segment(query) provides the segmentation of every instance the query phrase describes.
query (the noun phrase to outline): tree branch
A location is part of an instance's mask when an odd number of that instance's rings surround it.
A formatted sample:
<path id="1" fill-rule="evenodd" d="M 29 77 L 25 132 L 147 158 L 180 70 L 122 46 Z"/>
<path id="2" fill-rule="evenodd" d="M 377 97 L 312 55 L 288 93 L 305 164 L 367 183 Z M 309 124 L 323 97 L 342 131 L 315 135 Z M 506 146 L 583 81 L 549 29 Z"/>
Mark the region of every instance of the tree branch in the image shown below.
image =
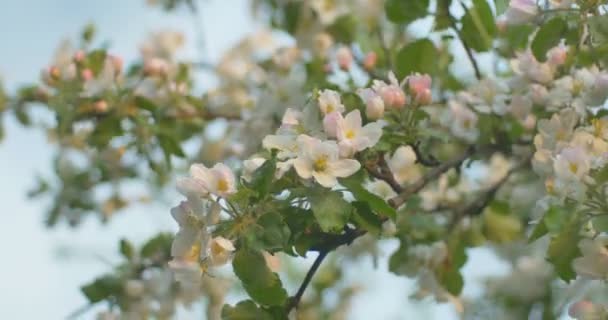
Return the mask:
<path id="1" fill-rule="evenodd" d="M 471 146 L 461 155 L 453 159 L 444 162 L 430 171 L 413 184 L 408 186 L 395 197 L 389 200 L 389 204 L 395 208 L 400 207 L 412 195 L 423 189 L 426 185 L 440 176 L 452 168 L 459 166 L 475 152 L 475 148 Z"/>
<path id="2" fill-rule="evenodd" d="M 469 59 L 474 70 L 475 75 L 477 79 L 477 80 L 481 80 L 482 76 L 479 67 L 475 58 L 472 50 L 465 41 L 463 36 L 461 32 L 458 28 L 454 19 L 452 16 L 449 16 L 450 25 L 451 27 L 455 32 L 463 46 L 467 55 L 468 59 Z M 466 13 L 467 9 L 463 4 L 463 6 L 463 7 Z"/>
<path id="3" fill-rule="evenodd" d="M 313 263 L 311 267 L 308 271 L 305 277 L 296 294 L 290 299 L 289 299 L 288 303 L 286 307 L 286 313 L 289 313 L 292 309 L 297 307 L 306 289 L 310 283 L 314 275 L 319 268 L 325 258 L 328 254 L 330 250 L 321 250 Z"/>
<path id="4" fill-rule="evenodd" d="M 497 182 L 493 186 L 486 190 L 476 199 L 472 202 L 456 210 L 448 228 L 448 230 L 452 230 L 466 215 L 480 215 L 483 211 L 495 197 L 498 191 L 509 179 L 513 174 L 515 172 L 523 168 L 528 165 L 531 159 L 531 156 L 527 156 L 524 160 L 517 165 L 513 167 Z"/>

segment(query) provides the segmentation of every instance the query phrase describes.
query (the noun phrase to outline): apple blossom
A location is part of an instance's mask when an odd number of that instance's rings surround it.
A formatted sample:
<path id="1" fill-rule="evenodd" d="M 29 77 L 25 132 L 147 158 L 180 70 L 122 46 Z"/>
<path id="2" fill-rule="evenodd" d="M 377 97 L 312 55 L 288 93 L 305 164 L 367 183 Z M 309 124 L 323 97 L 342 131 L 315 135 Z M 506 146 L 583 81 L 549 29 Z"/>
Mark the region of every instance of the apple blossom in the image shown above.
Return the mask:
<path id="1" fill-rule="evenodd" d="M 350 157 L 355 153 L 366 149 L 372 147 L 378 143 L 382 135 L 382 124 L 378 122 L 369 123 L 362 127 L 362 120 L 359 109 L 357 109 L 347 114 L 344 118 L 338 118 L 337 125 L 337 130 L 336 134 L 341 156 L 346 157 Z"/>
<path id="2" fill-rule="evenodd" d="M 418 103 L 423 105 L 428 104 L 432 102 L 431 88 L 431 84 L 432 80 L 430 76 L 426 74 L 422 75 L 417 73 L 407 77 L 406 80 L 411 94 L 414 100 Z"/>
<path id="3" fill-rule="evenodd" d="M 319 92 L 318 102 L 320 109 L 324 115 L 326 115 L 335 111 L 341 113 L 345 111 L 345 107 L 341 101 L 340 94 L 332 90 L 326 89 Z"/>
<path id="4" fill-rule="evenodd" d="M 535 18 L 538 12 L 538 8 L 535 0 L 512 0 L 509 2 L 509 6 L 505 14 L 507 23 L 512 24 L 522 24 L 530 22 Z"/>
<path id="5" fill-rule="evenodd" d="M 225 197 L 236 192 L 235 185 L 235 178 L 230 168 L 223 164 L 219 163 L 212 168 L 208 168 L 201 164 L 193 164 L 190 168 L 190 173 L 191 177 L 178 179 L 178 188 L 182 194 L 187 196 L 191 195 L 204 196 L 209 193 L 222 197 Z"/>
<path id="6" fill-rule="evenodd" d="M 235 248 L 232 242 L 224 237 L 219 236 L 212 239 L 210 243 L 210 258 L 213 265 L 216 266 L 222 265 L 228 262 L 233 251 L 235 251 Z"/>
<path id="7" fill-rule="evenodd" d="M 349 71 L 351 67 L 353 61 L 353 57 L 352 53 L 350 49 L 346 47 L 341 47 L 337 50 L 336 55 L 336 59 L 339 67 L 344 71 Z"/>
<path id="8" fill-rule="evenodd" d="M 390 158 L 386 159 L 387 164 L 396 181 L 401 184 L 417 180 L 420 176 L 420 172 L 418 167 L 416 165 L 417 157 L 414 151 L 411 146 L 400 146 L 394 153 Z"/>
<path id="9" fill-rule="evenodd" d="M 361 166 L 358 161 L 351 159 L 340 159 L 339 154 L 339 149 L 337 143 L 333 141 L 324 141 L 304 135 L 298 136 L 299 152 L 298 157 L 294 160 L 293 165 L 300 177 L 306 179 L 314 178 L 318 183 L 327 188 L 333 188 L 337 183 L 337 177 L 347 177 L 359 170 Z"/>

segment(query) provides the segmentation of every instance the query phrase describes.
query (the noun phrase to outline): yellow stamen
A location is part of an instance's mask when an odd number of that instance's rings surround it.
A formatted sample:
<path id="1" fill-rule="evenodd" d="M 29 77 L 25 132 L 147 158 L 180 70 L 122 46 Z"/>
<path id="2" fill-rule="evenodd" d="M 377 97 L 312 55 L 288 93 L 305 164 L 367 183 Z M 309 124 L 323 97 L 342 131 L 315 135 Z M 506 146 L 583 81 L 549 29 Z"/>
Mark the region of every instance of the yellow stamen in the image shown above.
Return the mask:
<path id="1" fill-rule="evenodd" d="M 323 171 L 327 169 L 327 156 L 322 156 L 318 158 L 317 158 L 314 163 L 313 165 L 313 169 L 318 172 L 319 172 Z"/>
<path id="2" fill-rule="evenodd" d="M 345 137 L 348 139 L 353 139 L 355 136 L 355 134 L 353 130 L 347 130 L 345 134 Z"/>
<path id="3" fill-rule="evenodd" d="M 223 192 L 224 192 L 228 191 L 229 187 L 228 181 L 224 179 L 219 179 L 218 183 L 217 184 L 218 191 Z"/>

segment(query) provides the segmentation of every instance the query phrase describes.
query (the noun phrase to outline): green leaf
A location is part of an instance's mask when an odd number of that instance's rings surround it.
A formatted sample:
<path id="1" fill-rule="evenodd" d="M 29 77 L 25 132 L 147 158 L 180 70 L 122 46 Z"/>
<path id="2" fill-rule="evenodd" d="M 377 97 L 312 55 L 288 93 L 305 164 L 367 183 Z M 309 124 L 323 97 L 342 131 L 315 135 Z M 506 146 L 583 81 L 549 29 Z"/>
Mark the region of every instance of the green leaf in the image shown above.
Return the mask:
<path id="1" fill-rule="evenodd" d="M 122 283 L 118 277 L 111 275 L 107 275 L 96 279 L 91 283 L 85 285 L 81 287 L 81 291 L 85 296 L 90 303 L 95 303 L 106 299 L 112 296 L 117 296 L 121 294 L 123 286 Z"/>
<path id="2" fill-rule="evenodd" d="M 590 33 L 594 41 L 600 44 L 605 44 L 608 40 L 608 17 L 604 15 L 599 15 L 597 16 L 591 16 L 588 18 L 589 28 Z"/>
<path id="3" fill-rule="evenodd" d="M 351 204 L 356 209 L 354 212 L 353 219 L 358 226 L 367 231 L 375 235 L 381 234 L 382 228 L 382 221 L 377 215 L 373 213 L 369 203 L 361 201 L 356 201 Z"/>
<path id="4" fill-rule="evenodd" d="M 417 19 L 425 17 L 427 14 L 427 9 L 429 6 L 430 0 L 387 0 L 385 3 L 385 11 L 388 19 L 393 22 L 399 24 L 408 24 L 413 21 Z"/>
<path id="5" fill-rule="evenodd" d="M 560 41 L 564 36 L 568 30 L 567 23 L 562 19 L 558 17 L 555 17 L 542 25 L 536 34 L 531 44 L 531 49 L 533 54 L 537 60 L 543 62 L 547 60 L 546 54 L 548 50 L 558 45 Z"/>
<path id="6" fill-rule="evenodd" d="M 396 64 L 396 72 L 399 78 L 402 78 L 415 72 L 426 73 L 432 75 L 436 73 L 437 69 L 438 52 L 433 42 L 428 39 L 420 39 L 405 46 L 397 53 Z"/>
<path id="7" fill-rule="evenodd" d="M 453 17 L 451 15 L 449 10 L 453 0 L 437 0 L 437 7 L 435 17 L 434 30 L 437 31 L 443 30 L 448 28 L 451 26 Z"/>
<path id="8" fill-rule="evenodd" d="M 135 255 L 135 249 L 132 243 L 125 239 L 121 239 L 120 241 L 119 250 L 122 256 L 129 260 L 131 260 Z"/>
<path id="9" fill-rule="evenodd" d="M 147 241 L 142 247 L 140 251 L 140 255 L 144 258 L 150 258 L 158 255 L 165 256 L 169 256 L 170 254 L 173 237 L 171 234 L 166 233 L 162 233 Z"/>
<path id="10" fill-rule="evenodd" d="M 276 160 L 277 159 L 273 158 L 266 161 L 257 169 L 253 172 L 251 181 L 248 186 L 256 192 L 260 198 L 265 197 L 268 193 L 271 187 L 274 180 L 274 176 L 276 171 Z"/>
<path id="11" fill-rule="evenodd" d="M 509 0 L 494 0 L 496 10 L 496 14 L 499 15 L 503 14 L 506 10 L 508 7 Z"/>
<path id="12" fill-rule="evenodd" d="M 142 96 L 136 96 L 134 101 L 137 107 L 147 110 L 151 112 L 156 112 L 154 111 L 158 110 L 158 106 L 152 101 Z"/>
<path id="13" fill-rule="evenodd" d="M 327 32 L 332 35 L 335 40 L 342 43 L 351 43 L 355 40 L 357 28 L 357 21 L 353 15 L 343 15 L 337 19 L 334 23 L 327 28 Z"/>
<path id="14" fill-rule="evenodd" d="M 371 209 L 378 213 L 378 214 L 386 216 L 394 220 L 396 216 L 396 212 L 394 208 L 389 205 L 386 201 L 381 198 L 370 192 L 362 186 L 363 180 L 361 175 L 358 173 L 350 177 L 344 179 L 340 179 L 340 183 L 349 190 L 357 201 L 365 202 L 369 205 Z"/>
<path id="15" fill-rule="evenodd" d="M 251 298 L 262 305 L 273 306 L 279 306 L 284 304 L 287 298 L 287 292 L 283 287 L 278 275 L 270 271 L 263 256 L 260 252 L 245 248 L 242 248 L 236 252 L 232 265 L 235 273 L 242 283 L 244 288 Z"/>
<path id="16" fill-rule="evenodd" d="M 287 247 L 291 234 L 291 232 L 288 226 L 285 222 L 280 214 L 276 212 L 270 212 L 263 215 L 257 220 L 256 225 L 252 228 L 254 231 L 251 241 L 258 244 L 263 249 L 270 252 L 275 252 L 286 247 Z"/>
<path id="17" fill-rule="evenodd" d="M 157 137 L 160 146 L 165 156 L 166 161 L 169 165 L 170 161 L 171 155 L 173 155 L 184 158 L 185 154 L 180 145 L 178 141 L 172 136 L 165 134 L 159 134 Z"/>
<path id="18" fill-rule="evenodd" d="M 462 21 L 462 27 L 461 32 L 463 40 L 467 45 L 476 51 L 481 52 L 491 49 L 494 37 L 497 31 L 492 11 L 486 0 L 473 0 L 473 6 L 467 10 L 461 21 Z"/>
<path id="19" fill-rule="evenodd" d="M 484 229 L 484 235 L 490 240 L 499 243 L 505 243 L 516 240 L 522 233 L 522 225 L 520 219 L 513 215 L 504 215 L 491 210 L 486 210 L 483 215 Z"/>
<path id="20" fill-rule="evenodd" d="M 273 320 L 272 315 L 267 312 L 256 305 L 253 301 L 249 300 L 245 300 L 238 303 L 234 306 L 226 305 L 223 306 L 221 314 L 221 318 L 224 320 Z"/>
<path id="21" fill-rule="evenodd" d="M 314 215 L 321 229 L 325 232 L 341 232 L 348 220 L 353 210 L 352 206 L 342 198 L 342 195 L 338 192 L 332 191 L 328 191 L 324 189 L 311 189 L 310 201 Z"/>
<path id="22" fill-rule="evenodd" d="M 547 254 L 547 260 L 552 263 L 558 276 L 565 281 L 570 281 L 577 277 L 572 265 L 572 261 L 577 257 L 581 255 L 578 245 L 580 238 L 579 232 L 580 230 L 580 221 L 574 217 L 562 231 L 551 239 Z"/>
<path id="23" fill-rule="evenodd" d="M 101 50 L 96 50 L 89 53 L 87 59 L 88 66 L 95 75 L 99 74 L 103 68 L 106 60 L 106 56 L 107 56 L 106 52 L 107 51 L 99 49 Z"/>
<path id="24" fill-rule="evenodd" d="M 531 243 L 535 241 L 548 233 L 548 230 L 546 225 L 544 221 L 544 219 L 541 219 L 534 229 L 529 238 L 528 243 Z"/>

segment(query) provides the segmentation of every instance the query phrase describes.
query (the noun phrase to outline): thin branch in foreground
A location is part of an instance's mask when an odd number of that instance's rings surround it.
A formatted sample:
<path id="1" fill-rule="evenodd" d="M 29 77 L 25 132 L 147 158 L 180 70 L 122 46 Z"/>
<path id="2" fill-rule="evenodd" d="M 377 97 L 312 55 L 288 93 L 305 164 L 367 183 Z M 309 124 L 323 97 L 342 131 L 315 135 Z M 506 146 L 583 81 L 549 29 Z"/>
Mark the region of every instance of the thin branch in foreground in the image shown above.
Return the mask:
<path id="1" fill-rule="evenodd" d="M 450 16 L 449 19 L 451 28 L 453 29 L 460 40 L 464 48 L 468 58 L 469 59 L 474 70 L 475 75 L 478 81 L 482 79 L 482 75 L 479 67 L 472 50 L 468 45 L 464 39 L 464 38 L 460 30 L 459 30 L 453 17 Z M 467 10 L 465 6 L 464 8 L 466 10 Z"/>
<path id="2" fill-rule="evenodd" d="M 475 152 L 475 147 L 469 147 L 463 154 L 453 159 L 446 161 L 433 169 L 414 183 L 406 188 L 395 197 L 389 200 L 389 204 L 395 208 L 399 207 L 409 199 L 409 197 L 421 190 L 429 183 L 437 178 L 452 168 L 458 167 Z"/>
<path id="3" fill-rule="evenodd" d="M 313 263 L 311 267 L 308 271 L 305 277 L 296 294 L 291 298 L 290 298 L 286 307 L 286 313 L 289 313 L 292 309 L 297 307 L 300 301 L 301 300 L 306 289 L 310 283 L 314 275 L 319 268 L 325 258 L 328 254 L 330 250 L 321 250 Z"/>

